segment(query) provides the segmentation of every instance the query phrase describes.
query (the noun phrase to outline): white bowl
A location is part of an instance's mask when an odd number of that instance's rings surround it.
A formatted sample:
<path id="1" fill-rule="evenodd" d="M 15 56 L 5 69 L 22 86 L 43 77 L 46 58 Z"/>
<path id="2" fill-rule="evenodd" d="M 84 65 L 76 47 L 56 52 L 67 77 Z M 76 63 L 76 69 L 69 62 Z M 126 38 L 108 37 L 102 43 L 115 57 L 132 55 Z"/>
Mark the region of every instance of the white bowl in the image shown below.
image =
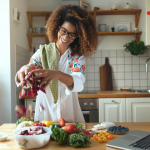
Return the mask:
<path id="1" fill-rule="evenodd" d="M 50 139 L 50 135 L 52 134 L 51 129 L 46 127 L 43 127 L 46 132 L 47 133 L 36 135 L 18 135 L 22 132 L 20 131 L 28 130 L 29 132 L 30 128 L 33 130 L 38 127 L 36 126 L 32 126 L 30 127 L 19 128 L 14 130 L 13 129 L 13 134 L 15 141 L 18 146 L 22 148 L 29 149 L 39 148 L 44 146 L 48 143 Z"/>
<path id="2" fill-rule="evenodd" d="M 0 135 L 0 142 L 3 141 L 5 141 L 7 139 L 8 135 L 4 134 Z"/>

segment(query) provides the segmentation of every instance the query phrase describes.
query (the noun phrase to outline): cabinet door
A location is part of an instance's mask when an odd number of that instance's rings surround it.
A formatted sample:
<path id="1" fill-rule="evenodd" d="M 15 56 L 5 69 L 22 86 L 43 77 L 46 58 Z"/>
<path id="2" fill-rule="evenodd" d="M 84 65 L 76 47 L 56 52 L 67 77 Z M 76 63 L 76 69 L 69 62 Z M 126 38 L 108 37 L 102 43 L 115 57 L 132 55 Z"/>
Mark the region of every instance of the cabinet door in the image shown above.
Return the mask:
<path id="1" fill-rule="evenodd" d="M 125 98 L 100 98 L 99 101 L 99 122 L 109 121 L 110 122 L 126 122 L 125 104 Z"/>
<path id="2" fill-rule="evenodd" d="M 126 98 L 126 106 L 127 118 L 127 122 L 150 122 L 150 98 Z"/>

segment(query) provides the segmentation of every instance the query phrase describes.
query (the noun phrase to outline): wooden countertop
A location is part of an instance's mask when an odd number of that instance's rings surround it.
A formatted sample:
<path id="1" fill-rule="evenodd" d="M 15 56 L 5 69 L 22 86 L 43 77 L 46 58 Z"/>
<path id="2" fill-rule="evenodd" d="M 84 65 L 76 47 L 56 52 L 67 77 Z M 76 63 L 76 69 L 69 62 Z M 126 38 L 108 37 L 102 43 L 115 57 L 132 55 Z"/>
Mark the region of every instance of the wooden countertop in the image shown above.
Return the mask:
<path id="1" fill-rule="evenodd" d="M 94 91 L 98 94 L 78 94 L 78 98 L 125 98 L 140 97 L 150 97 L 150 93 L 137 93 L 126 91 L 122 91 L 118 90 L 114 91 L 116 90 L 112 91 Z M 23 99 L 36 99 L 36 97 L 34 98 L 29 98 L 25 96 Z"/>
<path id="2" fill-rule="evenodd" d="M 126 91 L 122 91 L 118 90 L 116 91 L 96 91 L 97 94 L 80 94 L 79 93 L 78 98 L 125 98 L 140 97 L 150 97 L 150 93 L 137 93 Z"/>
<path id="3" fill-rule="evenodd" d="M 0 134 L 7 134 L 8 136 L 7 140 L 3 142 L 0 142 L 0 149 L 3 150 L 21 150 L 21 148 L 19 148 L 15 142 L 13 135 L 13 131 L 16 127 L 16 125 L 14 124 L 4 124 L 0 126 Z M 135 123 L 131 122 L 127 122 L 129 123 L 115 123 L 116 126 L 120 125 L 123 126 L 127 127 L 131 130 L 128 132 L 131 132 L 135 130 L 139 130 L 146 131 L 150 132 L 150 122 L 133 122 Z M 86 148 L 78 148 L 78 150 L 80 149 L 99 150 L 117 150 L 117 149 L 106 146 L 105 143 L 98 143 L 98 141 L 96 139 L 92 138 L 90 139 L 91 145 Z M 76 149 L 67 145 L 62 146 L 57 144 L 55 141 L 50 141 L 47 145 L 42 148 L 37 149 L 40 150 L 47 150 L 51 149 L 60 150 L 74 150 Z M 86 123 L 86 127 L 89 129 L 93 127 L 93 125 L 95 125 L 98 123 Z M 114 138 L 112 139 L 115 139 L 122 136 L 123 135 L 114 135 Z"/>

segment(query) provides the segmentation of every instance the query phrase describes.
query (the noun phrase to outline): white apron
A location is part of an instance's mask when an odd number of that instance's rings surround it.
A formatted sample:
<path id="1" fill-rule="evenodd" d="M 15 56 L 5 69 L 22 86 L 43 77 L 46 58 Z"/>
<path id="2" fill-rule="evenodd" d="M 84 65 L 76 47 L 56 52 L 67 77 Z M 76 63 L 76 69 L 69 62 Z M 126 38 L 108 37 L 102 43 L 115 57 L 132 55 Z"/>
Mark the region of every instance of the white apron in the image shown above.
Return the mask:
<path id="1" fill-rule="evenodd" d="M 39 121 L 46 120 L 56 122 L 58 122 L 60 118 L 62 118 L 67 122 L 75 122 L 84 123 L 85 121 L 82 113 L 81 110 L 78 99 L 78 92 L 82 91 L 84 87 L 83 84 L 85 81 L 85 79 L 83 71 L 85 68 L 85 60 L 83 56 L 80 57 L 76 55 L 76 56 L 71 55 L 71 51 L 69 47 L 64 54 L 60 57 L 60 54 L 58 50 L 57 50 L 59 61 L 59 71 L 63 72 L 72 76 L 74 81 L 74 85 L 73 89 L 71 89 L 61 82 L 59 80 L 58 89 L 58 100 L 56 104 L 53 103 L 53 97 L 50 90 L 49 85 L 46 89 L 46 94 L 41 91 L 38 91 L 38 95 L 36 99 L 36 103 L 34 120 L 41 120 Z M 34 60 L 27 65 L 31 66 L 31 64 L 35 66 L 35 70 L 41 64 L 40 53 L 38 49 L 37 52 L 30 59 Z M 72 64 L 77 68 L 78 72 L 73 72 L 70 66 L 70 69 L 69 66 L 73 61 L 75 57 L 79 61 Z M 39 111 L 39 105 L 41 104 L 44 106 L 45 110 L 41 113 Z M 79 70 L 83 70 L 80 73 Z"/>

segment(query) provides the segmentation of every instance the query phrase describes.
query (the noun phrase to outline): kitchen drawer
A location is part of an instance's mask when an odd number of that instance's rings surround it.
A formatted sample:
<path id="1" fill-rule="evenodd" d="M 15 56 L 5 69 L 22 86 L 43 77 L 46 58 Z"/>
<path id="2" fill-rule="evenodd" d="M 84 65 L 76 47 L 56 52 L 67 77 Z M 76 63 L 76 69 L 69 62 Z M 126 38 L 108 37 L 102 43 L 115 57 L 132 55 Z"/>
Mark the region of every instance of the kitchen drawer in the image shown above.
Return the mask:
<path id="1" fill-rule="evenodd" d="M 25 106 L 27 109 L 30 104 L 32 105 L 33 112 L 35 112 L 35 109 L 36 99 L 25 99 Z"/>

